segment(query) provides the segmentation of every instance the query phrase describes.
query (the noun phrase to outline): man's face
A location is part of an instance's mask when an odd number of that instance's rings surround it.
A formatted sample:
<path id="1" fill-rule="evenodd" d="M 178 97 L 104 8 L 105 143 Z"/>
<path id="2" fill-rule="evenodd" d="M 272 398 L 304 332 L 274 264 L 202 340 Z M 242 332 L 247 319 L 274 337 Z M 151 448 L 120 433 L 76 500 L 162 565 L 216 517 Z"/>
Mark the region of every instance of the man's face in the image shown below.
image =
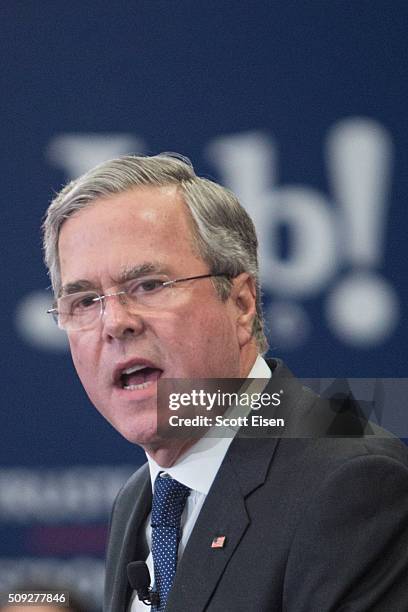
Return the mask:
<path id="1" fill-rule="evenodd" d="M 117 297 L 107 298 L 104 315 L 91 330 L 69 332 L 68 336 L 74 365 L 90 399 L 103 416 L 129 441 L 144 445 L 156 442 L 156 395 L 158 378 L 224 378 L 240 376 L 240 340 L 237 328 L 239 309 L 231 298 L 224 302 L 219 299 L 210 278 L 177 284 L 163 291 L 163 306 L 156 310 L 136 306 L 129 307 Z M 209 273 L 208 265 L 193 251 L 191 230 L 186 206 L 175 187 L 141 187 L 97 202 L 72 216 L 63 225 L 59 241 L 62 286 L 84 281 L 103 294 L 120 290 L 120 281 L 125 271 L 145 264 L 157 267 L 171 279 Z M 125 381 L 120 374 L 135 365 L 146 368 Z"/>

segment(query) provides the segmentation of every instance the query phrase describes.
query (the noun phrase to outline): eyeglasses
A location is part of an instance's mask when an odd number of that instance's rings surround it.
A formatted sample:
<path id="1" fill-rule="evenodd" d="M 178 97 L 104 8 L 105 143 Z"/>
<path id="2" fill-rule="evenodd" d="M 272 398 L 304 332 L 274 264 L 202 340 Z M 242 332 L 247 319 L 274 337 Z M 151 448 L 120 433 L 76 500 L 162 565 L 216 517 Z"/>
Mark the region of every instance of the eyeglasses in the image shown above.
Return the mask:
<path id="1" fill-rule="evenodd" d="M 69 331 L 80 331 L 94 327 L 105 311 L 105 302 L 107 298 L 118 296 L 122 304 L 130 307 L 136 305 L 142 306 L 154 310 L 159 310 L 168 306 L 168 300 L 171 294 L 165 291 L 169 288 L 173 288 L 177 283 L 221 276 L 229 278 L 226 273 L 218 273 L 171 279 L 163 275 L 157 276 L 148 276 L 127 281 L 119 291 L 102 295 L 95 291 L 83 291 L 70 294 L 58 298 L 54 307 L 47 310 L 47 313 L 52 315 L 59 328 Z"/>

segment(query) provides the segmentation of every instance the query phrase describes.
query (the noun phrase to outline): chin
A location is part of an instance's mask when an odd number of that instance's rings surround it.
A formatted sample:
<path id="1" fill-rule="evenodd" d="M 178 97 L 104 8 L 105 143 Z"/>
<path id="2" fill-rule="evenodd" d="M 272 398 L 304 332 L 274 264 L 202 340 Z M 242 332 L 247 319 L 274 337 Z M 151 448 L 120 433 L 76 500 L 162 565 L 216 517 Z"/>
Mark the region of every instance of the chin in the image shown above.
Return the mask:
<path id="1" fill-rule="evenodd" d="M 148 446 L 158 444 L 160 440 L 160 438 L 157 432 L 157 426 L 156 421 L 154 424 L 146 425 L 142 425 L 135 427 L 134 425 L 127 428 L 117 427 L 113 424 L 115 428 L 126 440 L 133 444 L 136 444 L 142 446 Z"/>

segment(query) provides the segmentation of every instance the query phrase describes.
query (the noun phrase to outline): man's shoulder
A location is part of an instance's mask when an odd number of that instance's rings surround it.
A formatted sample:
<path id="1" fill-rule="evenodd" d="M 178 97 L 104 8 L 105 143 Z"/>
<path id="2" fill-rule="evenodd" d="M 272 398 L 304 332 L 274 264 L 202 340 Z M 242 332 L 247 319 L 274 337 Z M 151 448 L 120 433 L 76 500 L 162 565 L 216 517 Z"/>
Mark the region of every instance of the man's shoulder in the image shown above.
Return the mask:
<path id="1" fill-rule="evenodd" d="M 408 448 L 399 438 L 368 419 L 361 409 L 361 403 L 347 393 L 343 399 L 337 395 L 323 397 L 304 384 L 304 381 L 297 379 L 282 361 L 275 359 L 268 362 L 273 372 L 272 381 L 286 382 L 288 390 L 288 401 L 282 403 L 282 415 L 287 417 L 288 427 L 284 430 L 279 449 L 282 453 L 286 450 L 291 454 L 295 453 L 307 458 L 316 468 L 319 464 L 325 470 L 343 462 L 359 457 L 377 456 L 392 459 L 404 465 L 408 465 Z"/>
<path id="2" fill-rule="evenodd" d="M 398 439 L 384 431 L 384 433 L 378 432 L 372 436 L 350 437 L 327 437 L 308 441 L 305 446 L 305 454 L 313 468 L 328 471 L 333 470 L 347 462 L 352 461 L 358 458 L 365 459 L 370 459 L 376 457 L 379 459 L 392 460 L 404 466 L 408 467 L 408 448 Z"/>
<path id="3" fill-rule="evenodd" d="M 371 422 L 354 419 L 349 432 L 350 419 L 346 416 L 344 426 L 341 417 L 336 425 L 338 431 L 337 435 L 326 431 L 313 435 L 313 428 L 311 437 L 287 438 L 282 438 L 276 452 L 297 457 L 304 467 L 321 474 L 330 472 L 347 463 L 359 458 L 363 461 L 370 461 L 376 458 L 380 461 L 393 461 L 408 469 L 408 447 L 398 438 L 388 431 Z M 324 421 L 320 417 L 321 410 L 325 410 L 325 404 L 315 395 L 315 401 L 309 403 L 313 406 L 311 411 L 318 415 L 316 422 L 319 424 Z M 307 394 L 310 399 L 310 393 L 308 389 Z"/>
<path id="4" fill-rule="evenodd" d="M 255 457 L 259 455 L 259 462 L 270 462 L 272 472 L 279 470 L 287 473 L 293 470 L 294 473 L 304 475 L 308 472 L 321 475 L 329 473 L 341 466 L 358 458 L 370 460 L 375 457 L 380 460 L 390 460 L 408 469 L 408 447 L 397 438 L 383 430 L 371 436 L 347 437 L 289 437 L 253 439 L 237 437 L 230 449 L 229 456 L 233 455 L 234 459 L 240 464 L 242 459 L 243 464 L 248 464 L 248 453 Z"/>

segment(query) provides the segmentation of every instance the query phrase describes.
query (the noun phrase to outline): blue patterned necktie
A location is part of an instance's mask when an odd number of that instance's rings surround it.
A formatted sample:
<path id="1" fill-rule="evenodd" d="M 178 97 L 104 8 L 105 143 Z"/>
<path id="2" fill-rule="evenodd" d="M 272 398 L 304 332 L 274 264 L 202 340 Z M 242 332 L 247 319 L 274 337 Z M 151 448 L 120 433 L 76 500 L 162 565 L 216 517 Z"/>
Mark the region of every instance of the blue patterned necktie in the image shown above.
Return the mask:
<path id="1" fill-rule="evenodd" d="M 164 612 L 168 595 L 173 583 L 176 571 L 178 547 L 181 536 L 181 516 L 191 489 L 171 478 L 158 475 L 155 479 L 151 518 L 152 534 L 152 551 L 155 581 L 155 590 L 159 595 L 159 605 L 151 607 L 153 612 Z"/>

